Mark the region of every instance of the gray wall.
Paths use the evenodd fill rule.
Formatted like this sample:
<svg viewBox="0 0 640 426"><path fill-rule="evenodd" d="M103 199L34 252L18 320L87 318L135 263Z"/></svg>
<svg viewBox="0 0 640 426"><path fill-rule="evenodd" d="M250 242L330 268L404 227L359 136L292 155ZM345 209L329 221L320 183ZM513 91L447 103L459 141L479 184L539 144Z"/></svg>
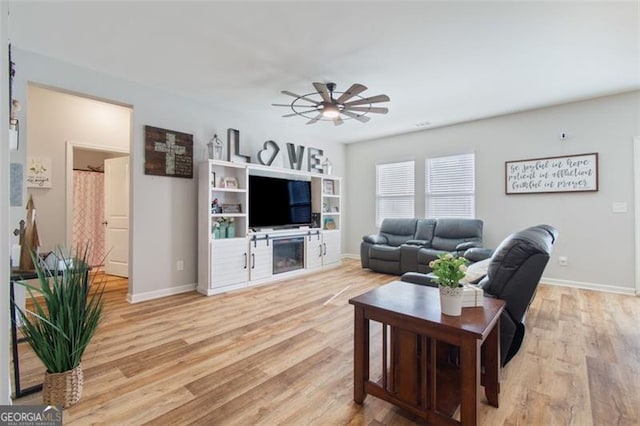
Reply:
<svg viewBox="0 0 640 426"><path fill-rule="evenodd" d="M544 276L551 282L629 292L634 289L634 210L632 141L634 136L639 135L640 91L628 93L508 115L350 145L346 149L347 172L345 178L351 188L359 188L343 201L348 209L345 253L358 255L361 236L375 232L375 164L416 159L416 215L424 217L424 158L468 152L476 152L476 216L484 220L485 246L494 247L508 234L525 227L546 222L560 229L560 236ZM599 192L581 193L504 195L504 161L599 152ZM628 213L612 213L612 202L627 202ZM569 263L565 268L558 265L558 256L567 256ZM569 139L563 142L559 140L559 132L568 132Z"/></svg>
<svg viewBox="0 0 640 426"><path fill-rule="evenodd" d="M132 106L131 155L131 187L132 197L130 225L131 239L130 293L138 299L158 297L193 288L197 280L197 180L144 175L144 126L149 125L194 134L194 162L198 163L206 158L206 143L215 131L226 141L226 128L239 128L244 149L255 155L265 140L272 139L282 144L289 142L324 149L325 153L333 162L335 174L342 175L344 168L343 156L344 148L336 143L315 140L311 134L307 140L292 141L288 138L287 123L284 119L279 126L260 126L260 120L242 111L228 110L222 101L212 99L211 103L201 103L173 94L129 82L23 50L14 49L14 57L19 69L16 81L16 97L23 102L23 110L20 116L21 130L29 128L23 101L27 98L27 82L53 87L99 99ZM12 153L12 161L24 162L29 135L26 131L21 134L21 152ZM25 208L13 208L11 221L17 223ZM184 271L176 271L177 260L184 260Z"/></svg>

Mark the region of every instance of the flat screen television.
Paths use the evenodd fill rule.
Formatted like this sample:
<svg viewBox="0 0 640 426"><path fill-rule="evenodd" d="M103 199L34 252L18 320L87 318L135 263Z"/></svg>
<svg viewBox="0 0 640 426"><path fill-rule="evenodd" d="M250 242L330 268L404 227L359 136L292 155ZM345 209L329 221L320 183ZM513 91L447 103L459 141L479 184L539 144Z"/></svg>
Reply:
<svg viewBox="0 0 640 426"><path fill-rule="evenodd" d="M249 194L249 210L248 215L250 228L268 228L308 225L312 223L311 195L311 182L307 181L250 175L248 188Z"/></svg>

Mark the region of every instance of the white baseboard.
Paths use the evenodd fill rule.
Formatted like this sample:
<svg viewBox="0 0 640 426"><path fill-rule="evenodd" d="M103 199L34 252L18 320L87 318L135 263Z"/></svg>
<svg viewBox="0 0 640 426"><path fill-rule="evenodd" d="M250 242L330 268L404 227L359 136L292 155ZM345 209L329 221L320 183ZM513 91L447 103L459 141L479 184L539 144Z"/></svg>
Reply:
<svg viewBox="0 0 640 426"><path fill-rule="evenodd" d="M127 296L127 301L130 303L137 303L173 295L189 292L195 291L198 284L194 284L190 284L158 290L153 291L134 294L128 293Z"/></svg>
<svg viewBox="0 0 640 426"><path fill-rule="evenodd" d="M636 292L634 288L616 286L594 283L574 281L542 277L540 283L565 287L570 287L612 293L631 295L636 295Z"/></svg>
<svg viewBox="0 0 640 426"><path fill-rule="evenodd" d="M347 259L360 260L360 256L359 254L343 253L341 257Z"/></svg>

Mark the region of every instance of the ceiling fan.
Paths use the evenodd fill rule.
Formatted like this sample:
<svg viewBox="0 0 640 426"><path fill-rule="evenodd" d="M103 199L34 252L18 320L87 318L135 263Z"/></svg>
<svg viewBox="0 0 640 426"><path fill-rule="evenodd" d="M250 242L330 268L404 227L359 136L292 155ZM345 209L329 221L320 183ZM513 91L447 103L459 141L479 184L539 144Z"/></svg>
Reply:
<svg viewBox="0 0 640 426"><path fill-rule="evenodd" d="M280 93L296 98L289 104L272 104L273 106L288 107L294 112L282 116L286 117L301 116L310 120L305 124L313 124L319 121L333 121L335 126L343 124L344 120L353 119L365 123L370 120L369 113L385 114L389 112L387 107L375 107L371 104L391 101L387 95L378 95L365 98L359 95L368 88L358 83L353 84L346 92L340 92L335 90L337 84L313 82L316 92L300 95L284 90Z"/></svg>

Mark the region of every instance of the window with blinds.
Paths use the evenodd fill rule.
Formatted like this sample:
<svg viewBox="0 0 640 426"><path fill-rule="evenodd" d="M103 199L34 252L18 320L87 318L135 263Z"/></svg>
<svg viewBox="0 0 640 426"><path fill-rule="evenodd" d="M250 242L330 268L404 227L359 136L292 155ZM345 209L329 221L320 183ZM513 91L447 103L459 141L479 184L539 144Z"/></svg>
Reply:
<svg viewBox="0 0 640 426"><path fill-rule="evenodd" d="M376 165L376 225L379 226L384 218L410 218L415 217L414 207L415 191L415 177L414 172L415 168L414 161L408 161L404 162L383 164Z"/></svg>
<svg viewBox="0 0 640 426"><path fill-rule="evenodd" d="M425 210L427 218L449 217L466 218L475 218L475 153L426 159L426 177Z"/></svg>

